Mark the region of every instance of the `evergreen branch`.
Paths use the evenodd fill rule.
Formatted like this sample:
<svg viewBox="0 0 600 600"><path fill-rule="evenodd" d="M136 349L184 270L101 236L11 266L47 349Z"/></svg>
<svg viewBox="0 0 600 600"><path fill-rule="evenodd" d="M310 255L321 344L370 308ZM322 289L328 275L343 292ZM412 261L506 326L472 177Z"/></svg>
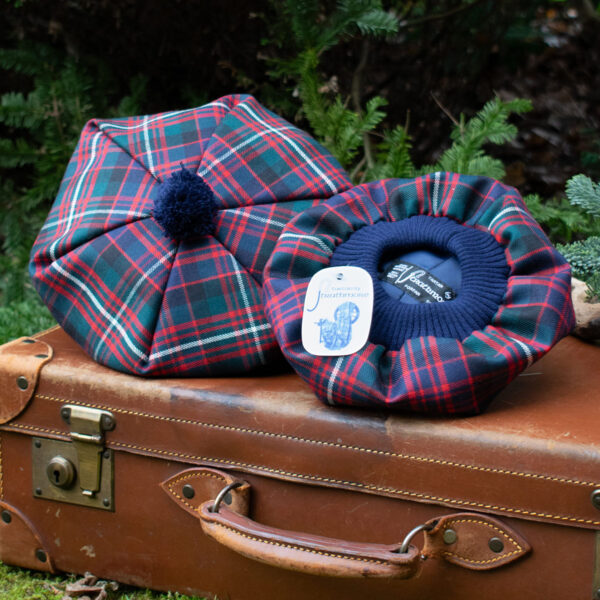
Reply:
<svg viewBox="0 0 600 600"><path fill-rule="evenodd" d="M571 265L574 276L575 276L585 281L600 271L600 236L593 236L581 241L577 241L570 244L558 244L557 248Z"/></svg>
<svg viewBox="0 0 600 600"><path fill-rule="evenodd" d="M367 64L369 51L369 40L364 38L361 48L361 53L359 61L353 75L351 91L352 98L355 111L360 115L362 114L361 102L362 100L362 74ZM375 162L370 137L368 132L363 132L363 139L364 155L366 163L369 169L373 169Z"/></svg>
<svg viewBox="0 0 600 600"><path fill-rule="evenodd" d="M596 184L587 176L580 174L571 178L566 185L566 194L571 204L579 206L587 213L595 217L600 217L600 184Z"/></svg>
<svg viewBox="0 0 600 600"><path fill-rule="evenodd" d="M451 134L452 146L443 153L437 163L433 166L434 170L453 171L473 175L480 175L484 174L490 177L501 179L505 173L502 162L484 154L483 147L485 143L501 144L516 138L517 130L515 126L507 122L508 117L513 113L519 114L531 109L531 103L527 100L518 99L508 102L503 102L497 97L487 103L475 116L465 123L464 115L461 115Z"/></svg>

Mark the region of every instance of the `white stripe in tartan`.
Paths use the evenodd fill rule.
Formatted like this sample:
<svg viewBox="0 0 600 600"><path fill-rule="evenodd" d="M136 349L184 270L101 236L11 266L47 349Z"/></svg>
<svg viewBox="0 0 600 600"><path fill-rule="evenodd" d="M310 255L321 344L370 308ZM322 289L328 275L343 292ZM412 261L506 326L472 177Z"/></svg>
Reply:
<svg viewBox="0 0 600 600"><path fill-rule="evenodd" d="M344 357L340 356L337 361L333 369L328 383L327 392L327 399L329 404L333 404L333 399L332 395L334 382Z"/></svg>
<svg viewBox="0 0 600 600"><path fill-rule="evenodd" d="M500 219L506 214L510 212L519 212L527 216L529 216L527 212L523 209L519 207L512 206L506 208L499 212L489 224L487 228L491 230L495 222Z"/></svg>
<svg viewBox="0 0 600 600"><path fill-rule="evenodd" d="M149 133L148 128L148 117L146 117L143 122L144 142L145 140L146 150L145 154L147 155L148 164L148 168L151 174L156 177L154 169L153 161L152 156L152 149L150 145Z"/></svg>
<svg viewBox="0 0 600 600"><path fill-rule="evenodd" d="M151 213L140 213L132 211L123 210L101 209L86 211L84 213L80 213L82 217L80 223L87 217L93 215L99 215L104 214L129 216L133 217L146 218L150 217ZM63 223L70 218L66 217L58 220L50 220L43 225L42 230L55 227Z"/></svg>
<svg viewBox="0 0 600 600"><path fill-rule="evenodd" d="M241 275L240 266L233 256L234 255L229 255L236 278L238 282L238 288L241 293L245 309L247 313L251 332L255 327L255 319L254 319L244 284ZM264 355L260 341L260 339L255 330L252 332L255 341L255 345L262 365L266 364Z"/></svg>
<svg viewBox="0 0 600 600"><path fill-rule="evenodd" d="M133 298L141 284L149 280L149 276L161 265L165 265L168 259L169 259L174 255L175 251L171 251L162 257L151 267L146 271L141 272L141 276L131 290L129 294L121 306L119 311L114 318L114 323L118 322L121 316ZM101 346L103 345L109 333L113 327L113 323L111 323L102 336L99 341L94 352L94 359L97 360L99 355Z"/></svg>
<svg viewBox="0 0 600 600"><path fill-rule="evenodd" d="M81 289L83 290L100 313L119 331L126 343L134 354L143 361L147 361L147 355L145 354L135 346L129 338L127 333L123 328L103 307L90 289L85 284L72 274L64 270L57 262L53 262L50 267L57 270L60 274L70 280Z"/></svg>
<svg viewBox="0 0 600 600"><path fill-rule="evenodd" d="M327 246L321 239L315 236L303 235L288 233L283 233L280 237L280 239L289 238L293 238L308 239L317 243L323 250L329 254L333 253L332 249Z"/></svg>
<svg viewBox="0 0 600 600"><path fill-rule="evenodd" d="M245 208L240 209L228 209L221 212L226 213L239 213L248 219L257 221L267 225L273 225L281 228L285 227L287 223L279 221L269 219L255 215L250 211Z"/></svg>
<svg viewBox="0 0 600 600"><path fill-rule="evenodd" d="M528 345L527 345L523 342L519 340L509 336L509 338L519 345L523 350L525 353L527 357L528 366L532 366L531 365L534 361L533 356L531 350Z"/></svg>
<svg viewBox="0 0 600 600"><path fill-rule="evenodd" d="M433 209L432 214L437 214L438 210L438 204L439 200L438 196L439 192L439 188L441 173L437 171L434 175L435 178L433 194Z"/></svg>
<svg viewBox="0 0 600 600"><path fill-rule="evenodd" d="M264 137L269 132L263 131L257 133L231 149L222 155L215 161L209 162L204 158L203 162L205 165L203 169L197 172L198 175L202 177L212 170L213 167L219 164L242 148L250 144L260 137ZM279 129L293 129L293 127L283 127Z"/></svg>
<svg viewBox="0 0 600 600"><path fill-rule="evenodd" d="M124 130L133 130L142 127L147 127L147 125L153 123L158 120L165 119L194 111L196 109L183 109L185 110L175 111L157 115L150 120L149 116L144 117L144 121L135 125L124 125L117 123L112 123L104 121L98 125L99 129L103 130L107 128L112 128Z"/></svg>
<svg viewBox="0 0 600 600"><path fill-rule="evenodd" d="M322 178L334 194L338 191L336 187L326 174L311 160L309 156L304 153L300 147L292 140L279 133L279 130L272 127L258 116L251 108L244 104L240 105L240 107L250 114L256 121L260 123L269 130L276 134L287 142L303 159L314 171L318 175Z"/></svg>
<svg viewBox="0 0 600 600"><path fill-rule="evenodd" d="M167 349L151 354L149 360L151 361L161 357L173 354L180 351L184 351L191 348L203 346L214 342L218 342L234 338L240 337L248 333L254 334L257 332L266 330L271 328L269 322L252 327L238 330L213 336L208 338L192 341Z"/></svg>
<svg viewBox="0 0 600 600"><path fill-rule="evenodd" d="M55 251L58 244L67 234L69 231L71 226L75 208L84 178L87 174L96 158L96 151L98 140L103 133L99 131L95 135L92 142L91 156L78 180L76 188L74 192L69 213L67 227L61 236L60 236L54 241L49 250L51 259L54 263L56 259Z"/></svg>

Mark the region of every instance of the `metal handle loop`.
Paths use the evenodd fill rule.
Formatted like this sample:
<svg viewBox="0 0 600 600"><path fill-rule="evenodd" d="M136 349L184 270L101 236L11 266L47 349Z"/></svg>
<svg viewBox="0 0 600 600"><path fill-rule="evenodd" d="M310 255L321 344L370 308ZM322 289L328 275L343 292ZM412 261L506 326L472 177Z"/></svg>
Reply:
<svg viewBox="0 0 600 600"><path fill-rule="evenodd" d="M415 535L422 531L428 531L433 530L434 524L421 524L412 529L405 537L400 547L397 551L398 553L402 554L407 552L411 541Z"/></svg>
<svg viewBox="0 0 600 600"><path fill-rule="evenodd" d="M244 482L238 481L237 482L233 482L224 487L219 493L216 498L212 506L209 510L212 512L216 512L218 513L221 503L227 494L230 491L243 485Z"/></svg>

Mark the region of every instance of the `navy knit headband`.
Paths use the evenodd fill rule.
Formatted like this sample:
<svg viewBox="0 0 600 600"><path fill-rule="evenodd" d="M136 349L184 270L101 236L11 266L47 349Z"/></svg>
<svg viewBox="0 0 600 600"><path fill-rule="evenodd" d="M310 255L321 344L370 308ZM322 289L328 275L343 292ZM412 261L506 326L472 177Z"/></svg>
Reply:
<svg viewBox="0 0 600 600"><path fill-rule="evenodd" d="M497 311L505 292L509 270L504 254L504 250L488 232L462 226L447 218L437 218L429 216L414 216L405 220L392 222L383 221L358 229L343 243L336 248L331 258L330 266L348 265L361 267L370 273L374 284L374 309L370 339L375 343L381 344L392 350L399 349L406 339L426 335L462 339L467 337L472 331L483 328ZM462 279L459 292L453 301L411 304L399 302L385 291L383 283L378 279L378 267L383 257L392 250L398 252L421 249L432 249L455 256L459 262Z"/></svg>

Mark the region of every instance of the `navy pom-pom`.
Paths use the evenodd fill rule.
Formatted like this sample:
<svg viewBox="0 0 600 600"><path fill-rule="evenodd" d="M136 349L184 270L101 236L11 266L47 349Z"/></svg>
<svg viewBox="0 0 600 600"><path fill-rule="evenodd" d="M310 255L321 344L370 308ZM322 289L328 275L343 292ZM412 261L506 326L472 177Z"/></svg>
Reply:
<svg viewBox="0 0 600 600"><path fill-rule="evenodd" d="M165 235L179 241L213 234L215 227L214 221L217 208L213 192L200 176L182 166L180 170L173 173L161 184L157 197L154 201L153 216L165 231Z"/></svg>

